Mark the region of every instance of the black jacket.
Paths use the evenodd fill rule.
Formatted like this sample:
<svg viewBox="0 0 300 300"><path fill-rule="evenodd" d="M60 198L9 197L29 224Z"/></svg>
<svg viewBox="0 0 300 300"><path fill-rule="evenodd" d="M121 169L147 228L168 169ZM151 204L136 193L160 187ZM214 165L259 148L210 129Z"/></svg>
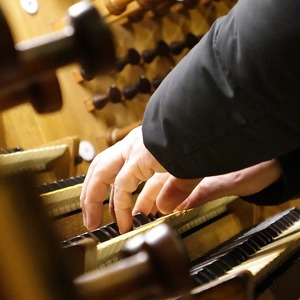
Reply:
<svg viewBox="0 0 300 300"><path fill-rule="evenodd" d="M149 150L170 173L179 178L194 178L226 173L244 168L269 159L285 155L297 149L300 145L300 0L239 0L228 15L217 20L206 35L201 40L164 80L151 98L145 112L143 123L143 133L145 145Z"/></svg>

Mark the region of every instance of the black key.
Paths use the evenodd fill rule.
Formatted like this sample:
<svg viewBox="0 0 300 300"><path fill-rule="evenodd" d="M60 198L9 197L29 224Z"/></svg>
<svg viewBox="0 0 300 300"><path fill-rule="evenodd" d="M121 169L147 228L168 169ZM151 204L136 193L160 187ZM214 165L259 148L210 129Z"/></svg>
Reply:
<svg viewBox="0 0 300 300"><path fill-rule="evenodd" d="M210 273L215 274L216 277L219 277L225 274L228 270L229 269L224 269L222 266L222 264L219 264L218 261L214 261L214 262L206 266L206 269L210 271Z"/></svg>
<svg viewBox="0 0 300 300"><path fill-rule="evenodd" d="M143 224L139 221L139 219L134 216L133 217L133 228L137 228Z"/></svg>
<svg viewBox="0 0 300 300"><path fill-rule="evenodd" d="M105 226L109 226L110 227L119 233L119 229L117 223L113 222L108 224Z"/></svg>
<svg viewBox="0 0 300 300"><path fill-rule="evenodd" d="M83 239L83 237L79 235L79 236L74 237L69 240L71 243L74 243Z"/></svg>
<svg viewBox="0 0 300 300"><path fill-rule="evenodd" d="M254 235L248 240L251 240L261 247L261 248L265 246L267 244L266 241L259 236L258 235Z"/></svg>
<svg viewBox="0 0 300 300"><path fill-rule="evenodd" d="M65 180L60 180L59 179L58 184L60 188L64 188L68 187L68 186Z"/></svg>
<svg viewBox="0 0 300 300"><path fill-rule="evenodd" d="M64 240L66 241L61 242L61 246L64 247L66 247L70 245L71 244L69 240Z"/></svg>
<svg viewBox="0 0 300 300"><path fill-rule="evenodd" d="M226 264L232 267L232 268L240 264L242 261L234 255L233 254L229 252L230 253L225 254L224 256L220 257L220 260L221 262Z"/></svg>
<svg viewBox="0 0 300 300"><path fill-rule="evenodd" d="M257 236L261 238L261 239L265 241L266 245L270 243L271 241L272 243L272 238L271 238L267 235L264 234L263 231L259 231L261 232L257 232L256 235Z"/></svg>
<svg viewBox="0 0 300 300"><path fill-rule="evenodd" d="M99 241L99 239L91 232L87 232L81 235L85 238L91 238L98 243Z"/></svg>
<svg viewBox="0 0 300 300"><path fill-rule="evenodd" d="M51 186L50 186L47 184L43 184L39 186L38 189L39 194L42 194L47 193L52 191Z"/></svg>
<svg viewBox="0 0 300 300"><path fill-rule="evenodd" d="M153 217L149 216L151 217L144 215L146 214L141 213L137 213L137 214L133 216L133 220L140 223L140 225L139 226L147 224L151 222L152 220L153 222Z"/></svg>
<svg viewBox="0 0 300 300"><path fill-rule="evenodd" d="M201 274L208 279L208 282L213 280L217 278L217 276L211 272L208 270L210 269L204 268L201 270Z"/></svg>
<svg viewBox="0 0 300 300"><path fill-rule="evenodd" d="M92 231L93 234L97 237L100 242L104 242L111 239L113 237L106 231L102 230L102 228L98 228L98 229Z"/></svg>
<svg viewBox="0 0 300 300"><path fill-rule="evenodd" d="M278 220L275 222L274 221L274 225L275 225L281 229L283 231L287 229L287 227L280 219Z"/></svg>
<svg viewBox="0 0 300 300"><path fill-rule="evenodd" d="M289 219L293 222L295 222L299 221L300 217L297 213L296 211L291 211L288 215Z"/></svg>
<svg viewBox="0 0 300 300"><path fill-rule="evenodd" d="M148 217L151 221L155 221L156 219L156 218L153 214L149 214Z"/></svg>
<svg viewBox="0 0 300 300"><path fill-rule="evenodd" d="M251 239L248 239L247 243L252 246L252 248L256 250L257 251L261 249L261 248L255 241L250 238Z"/></svg>
<svg viewBox="0 0 300 300"><path fill-rule="evenodd" d="M268 232L273 238L273 239L279 236L279 234L272 225L270 226L264 230L268 231Z"/></svg>
<svg viewBox="0 0 300 300"><path fill-rule="evenodd" d="M207 276L203 270L201 270L195 275L194 276L194 277L199 284L202 284L207 283L211 281L212 280L208 277Z"/></svg>
<svg viewBox="0 0 300 300"><path fill-rule="evenodd" d="M286 223L288 227L291 227L292 226L294 222L291 221L288 217L288 215L285 215L282 219L282 221Z"/></svg>
<svg viewBox="0 0 300 300"><path fill-rule="evenodd" d="M232 267L224 260L219 260L217 261L219 266L227 272L228 271L232 269Z"/></svg>
<svg viewBox="0 0 300 300"><path fill-rule="evenodd" d="M246 242L243 243L239 245L239 248L245 251L249 256L252 255L257 252L257 249L252 246L251 242L246 241Z"/></svg>
<svg viewBox="0 0 300 300"><path fill-rule="evenodd" d="M292 215L296 217L298 221L300 218L300 209L297 209L297 208L293 210L289 213Z"/></svg>
<svg viewBox="0 0 300 300"><path fill-rule="evenodd" d="M241 261L242 262L248 259L249 257L249 256L243 249L238 246L239 247L237 247L230 251L233 254L231 255L236 255Z"/></svg>
<svg viewBox="0 0 300 300"><path fill-rule="evenodd" d="M101 227L101 229L107 231L113 239L113 237L116 237L120 235L120 234L118 230L116 230L114 225L112 224L114 223Z"/></svg>
<svg viewBox="0 0 300 300"><path fill-rule="evenodd" d="M67 186L72 186L76 185L80 183L83 183L81 182L77 179L75 177L71 177L71 178L66 179L65 182Z"/></svg>

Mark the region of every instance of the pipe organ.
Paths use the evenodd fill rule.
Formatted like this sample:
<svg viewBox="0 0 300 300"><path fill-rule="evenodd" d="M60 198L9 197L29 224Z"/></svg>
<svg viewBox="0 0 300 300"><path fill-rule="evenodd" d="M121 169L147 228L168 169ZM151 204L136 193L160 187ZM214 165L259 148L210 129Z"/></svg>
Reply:
<svg viewBox="0 0 300 300"><path fill-rule="evenodd" d="M289 281L299 270L299 224L300 220L299 199L272 208L264 207L259 208L243 202L235 196L218 199L199 208L169 215L146 216L141 214L134 216L133 230L125 235L120 234L105 205L103 226L88 233L82 223L79 198L85 174L94 155L125 137L133 128L140 125L148 99L170 71L204 35L216 18L225 14L234 6L236 0L96 0L81 2L72 0L36 1L4 1L0 2L0 71L0 172L1 180L0 229L2 240L0 247L0 299L220 299L225 296L234 299L281 299L287 293L282 282ZM300 291L296 284L288 290L293 297L300 297ZM267 279L275 274L277 281Z"/></svg>

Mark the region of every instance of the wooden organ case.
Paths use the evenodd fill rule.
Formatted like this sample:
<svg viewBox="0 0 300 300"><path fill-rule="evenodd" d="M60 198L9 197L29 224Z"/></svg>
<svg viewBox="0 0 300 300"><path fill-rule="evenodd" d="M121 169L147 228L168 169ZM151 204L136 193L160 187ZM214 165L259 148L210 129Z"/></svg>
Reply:
<svg viewBox="0 0 300 300"><path fill-rule="evenodd" d="M107 212L104 217L104 227L95 232L85 233L78 203L81 185L90 162L95 155L122 138L133 128L140 125L144 110L149 98L166 75L201 38L217 17L226 14L234 4L236 0L134 0L94 0L83 3L96 9L102 17L98 27L88 27L93 16L80 15L69 9L80 2L71 0L3 1L0 5L10 29L1 29L1 51L2 55L0 89L1 126L0 139L0 159L2 172L1 201L1 253L0 297L4 299L201 299L219 299L225 295L233 299L282 299L283 292L278 291L278 285L255 296L255 282L249 272L242 271L210 278L212 270L207 267L206 261L216 261L215 248L224 252L221 244L243 231L282 211L290 215L264 223L256 230L269 229L270 222L298 222L298 211L291 208L300 202L296 200L274 208L260 208L244 203L235 197L219 199L213 204L185 214L152 219L147 216L136 216L136 233L115 237L111 231L115 225ZM276 246L277 251L288 252L292 258L298 253L298 231L290 248L290 239ZM181 238L179 242L162 222L176 229ZM107 35L97 31L102 26L109 28ZM165 252L166 245L171 246L175 252ZM152 228L161 228L153 238ZM20 164L28 172L20 174ZM46 39L32 40L46 34ZM265 256L258 256L256 260L266 260ZM192 276L197 277L199 285L195 284ZM12 242L12 236L17 237L18 243ZM82 29L83 37L76 36ZM111 31L114 47L109 38ZM181 241L186 249L181 251ZM200 220L194 221L200 214Z"/></svg>

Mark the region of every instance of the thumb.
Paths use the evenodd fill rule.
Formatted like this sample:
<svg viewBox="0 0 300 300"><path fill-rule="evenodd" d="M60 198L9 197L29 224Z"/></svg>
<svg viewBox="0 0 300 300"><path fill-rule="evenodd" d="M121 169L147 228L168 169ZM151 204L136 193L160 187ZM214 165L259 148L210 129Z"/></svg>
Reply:
<svg viewBox="0 0 300 300"><path fill-rule="evenodd" d="M163 213L168 213L172 211L181 203L186 199L202 179L179 179L173 176L170 176L165 183L162 188L158 196L157 201L157 208Z"/></svg>

